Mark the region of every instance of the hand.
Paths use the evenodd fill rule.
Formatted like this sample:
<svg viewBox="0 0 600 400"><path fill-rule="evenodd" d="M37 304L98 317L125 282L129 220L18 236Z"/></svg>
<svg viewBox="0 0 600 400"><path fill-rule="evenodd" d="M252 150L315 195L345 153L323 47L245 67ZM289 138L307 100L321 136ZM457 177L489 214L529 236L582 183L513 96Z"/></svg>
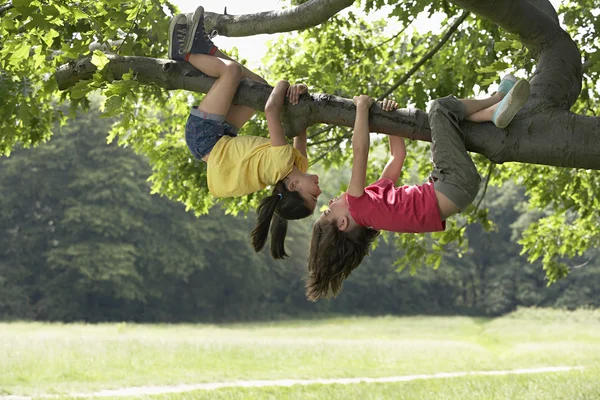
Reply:
<svg viewBox="0 0 600 400"><path fill-rule="evenodd" d="M300 84L296 84L289 86L289 87L286 94L290 103L294 105L298 104L299 98L299 96L308 92L308 89L306 85L302 83L298 83Z"/></svg>
<svg viewBox="0 0 600 400"><path fill-rule="evenodd" d="M393 111L397 109L398 107L398 103L392 100L386 99L382 100L384 101L379 101L378 103L384 111Z"/></svg>
<svg viewBox="0 0 600 400"><path fill-rule="evenodd" d="M375 100L371 97L367 95L361 95L359 96L354 96L353 101L353 102L357 107L364 107L368 109L373 104Z"/></svg>

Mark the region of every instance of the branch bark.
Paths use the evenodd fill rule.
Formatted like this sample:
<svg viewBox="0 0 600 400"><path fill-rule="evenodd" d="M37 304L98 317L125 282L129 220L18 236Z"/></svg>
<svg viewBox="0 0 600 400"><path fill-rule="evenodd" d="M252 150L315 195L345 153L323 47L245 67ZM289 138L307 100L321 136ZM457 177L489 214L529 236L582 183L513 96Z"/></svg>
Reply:
<svg viewBox="0 0 600 400"><path fill-rule="evenodd" d="M462 125L466 138L467 149L482 154L495 163L512 161L566 167L600 169L600 118L582 116L554 107L527 113L520 113L510 126L502 131L490 123L473 123L465 121ZM216 80L206 76L189 64L161 59L108 55L111 62L107 65L115 79L121 79L123 74L132 70L139 82L155 84L168 90L181 89L206 93ZM303 95L298 105L288 105L284 107L284 119L286 123L286 134L291 137L307 127L320 123L352 127L355 119L355 107L352 100L326 94ZM426 112L416 109L400 109L394 112L384 112L376 103L370 110L371 131L405 137L415 140L432 141ZM82 80L90 79L96 69L89 58L60 66L56 75L59 89L65 90ZM234 103L248 106L258 110L262 110L273 87L244 79L237 91ZM548 136L548 132L554 132L551 140Z"/></svg>
<svg viewBox="0 0 600 400"><path fill-rule="evenodd" d="M13 6L12 2L10 2L0 5L0 16L3 16L6 12L12 8L13 8Z"/></svg>
<svg viewBox="0 0 600 400"><path fill-rule="evenodd" d="M220 36L237 37L286 32L305 29L321 24L342 10L353 4L354 0L310 0L305 3L287 10L262 12L253 14L238 15L220 14L209 12L205 13L206 28L210 30L216 30Z"/></svg>

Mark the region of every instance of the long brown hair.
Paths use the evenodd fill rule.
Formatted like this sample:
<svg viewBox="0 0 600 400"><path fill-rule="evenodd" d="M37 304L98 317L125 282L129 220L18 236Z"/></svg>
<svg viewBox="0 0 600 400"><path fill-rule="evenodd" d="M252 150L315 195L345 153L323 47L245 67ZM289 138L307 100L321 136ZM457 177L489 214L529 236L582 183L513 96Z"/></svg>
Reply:
<svg viewBox="0 0 600 400"><path fill-rule="evenodd" d="M287 232L287 221L305 218L311 215L315 211L306 205L306 201L299 192L289 190L282 179L275 186L271 195L266 197L261 200L257 209L257 223L251 235L252 243L256 252L258 252L264 247L270 230L271 237L271 241L270 245L271 255L274 259L282 259L288 256L285 250L285 239Z"/></svg>
<svg viewBox="0 0 600 400"><path fill-rule="evenodd" d="M319 221L314 224L308 261L309 276L306 283L306 293L309 300L316 301L322 298L335 297L341 291L343 280L347 278L355 268L359 266L363 259L368 253L372 243L381 231L359 225L344 231L339 230L335 221Z"/></svg>

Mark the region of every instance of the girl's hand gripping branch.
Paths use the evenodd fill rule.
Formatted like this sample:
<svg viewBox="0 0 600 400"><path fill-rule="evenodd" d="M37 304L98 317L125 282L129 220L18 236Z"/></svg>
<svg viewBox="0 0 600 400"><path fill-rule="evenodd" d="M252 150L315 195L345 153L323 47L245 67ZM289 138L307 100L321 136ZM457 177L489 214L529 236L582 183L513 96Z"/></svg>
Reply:
<svg viewBox="0 0 600 400"><path fill-rule="evenodd" d="M360 197L364 192L366 181L366 171L370 144L369 135L370 131L369 126L369 109L374 102L374 99L366 95L362 95L353 97L353 101L356 106L356 115L352 140L353 152L353 163L350 182L347 193L355 197Z"/></svg>
<svg viewBox="0 0 600 400"><path fill-rule="evenodd" d="M265 114L267 121L271 143L272 147L287 145L287 141L285 137L283 126L281 120L281 114L283 107L283 103L290 85L288 81L282 80L276 84L267 101L265 107Z"/></svg>
<svg viewBox="0 0 600 400"><path fill-rule="evenodd" d="M290 103L294 105L298 104L299 99L300 95L304 94L308 92L308 88L305 84L301 83L296 84L292 85L287 89L287 96Z"/></svg>

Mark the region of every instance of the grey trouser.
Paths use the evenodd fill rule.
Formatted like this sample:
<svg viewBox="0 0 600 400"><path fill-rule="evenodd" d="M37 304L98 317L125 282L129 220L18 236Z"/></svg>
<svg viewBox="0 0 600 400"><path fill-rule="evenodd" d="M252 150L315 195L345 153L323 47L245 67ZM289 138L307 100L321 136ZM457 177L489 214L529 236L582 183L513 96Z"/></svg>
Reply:
<svg viewBox="0 0 600 400"><path fill-rule="evenodd" d="M477 195L479 190L481 179L474 164L465 147L464 135L458 124L465 118L465 106L453 96L448 96L432 102L429 113L429 122L432 136L431 155L434 168L429 178L434 184L434 188L450 199L461 211L471 204Z"/></svg>

